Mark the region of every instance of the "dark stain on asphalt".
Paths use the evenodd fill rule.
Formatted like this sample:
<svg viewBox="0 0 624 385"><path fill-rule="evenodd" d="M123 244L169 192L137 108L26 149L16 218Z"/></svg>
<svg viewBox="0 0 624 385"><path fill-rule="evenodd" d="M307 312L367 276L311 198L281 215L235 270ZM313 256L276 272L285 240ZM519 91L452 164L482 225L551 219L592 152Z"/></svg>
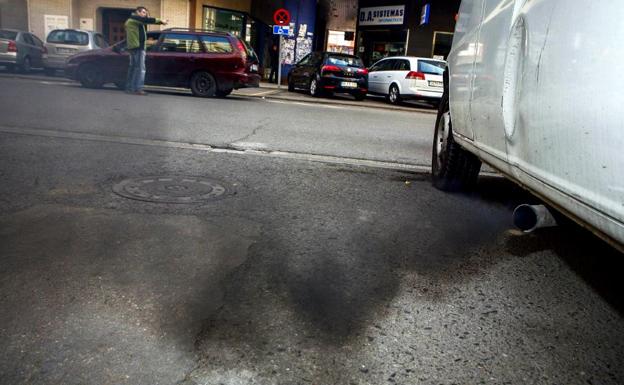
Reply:
<svg viewBox="0 0 624 385"><path fill-rule="evenodd" d="M373 213L345 207L344 211L328 213L322 202L324 198L310 193L310 199L319 199L317 211L283 212L283 222L270 229L265 229L260 242L252 248L246 262L225 281L224 306L204 323L204 327L197 339L201 368L258 368L260 377L272 378L275 383L289 383L288 374L272 372L270 367L299 367L299 371L313 371L319 383L348 383L338 364L326 361L331 355L319 354L369 341L365 330L385 315L389 305L398 292L402 271L416 271L422 278L415 290L434 301L446 295L446 286L479 274L488 265L471 261L478 256L476 252L510 227L510 213L497 194L484 198L484 189L498 188L503 195L509 187L501 178L470 195L434 192L435 200L426 199L410 208L394 207L391 212ZM406 176L391 172L362 173L362 184L370 183L377 178L404 180ZM412 189L392 187L388 195L376 199L392 199L391 194L412 194ZM372 198L363 192L353 191L354 202ZM415 181L419 189L430 189L430 183ZM276 208L285 211L286 202L276 202ZM353 169L341 168L338 173L353 173ZM420 199L415 193L413 199Z"/></svg>

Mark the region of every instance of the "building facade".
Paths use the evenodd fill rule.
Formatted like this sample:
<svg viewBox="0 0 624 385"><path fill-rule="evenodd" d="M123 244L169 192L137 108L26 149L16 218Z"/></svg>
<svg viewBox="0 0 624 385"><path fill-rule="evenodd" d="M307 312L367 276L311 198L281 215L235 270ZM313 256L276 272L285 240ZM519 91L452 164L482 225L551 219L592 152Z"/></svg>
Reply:
<svg viewBox="0 0 624 385"><path fill-rule="evenodd" d="M357 38L356 42L357 54L364 60L365 64L370 65L383 57L404 55L413 56L446 58L450 50L456 17L461 0L434 1L430 0L360 0L359 4L357 24Z"/></svg>

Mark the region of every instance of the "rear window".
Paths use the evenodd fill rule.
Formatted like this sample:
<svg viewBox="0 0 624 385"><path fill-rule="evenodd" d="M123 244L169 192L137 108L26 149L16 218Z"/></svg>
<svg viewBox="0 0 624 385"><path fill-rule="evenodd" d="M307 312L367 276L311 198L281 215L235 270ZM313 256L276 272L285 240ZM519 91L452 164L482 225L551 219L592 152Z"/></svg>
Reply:
<svg viewBox="0 0 624 385"><path fill-rule="evenodd" d="M246 49L248 56L253 60L258 60L258 58L254 50L249 44L249 43L243 40L241 40L243 43Z"/></svg>
<svg viewBox="0 0 624 385"><path fill-rule="evenodd" d="M3 39L15 40L17 36L17 32L13 31L0 30L0 38Z"/></svg>
<svg viewBox="0 0 624 385"><path fill-rule="evenodd" d="M48 43L52 43L74 45L89 45L89 36L87 33L78 31L70 30L54 30L48 35L47 40Z"/></svg>
<svg viewBox="0 0 624 385"><path fill-rule="evenodd" d="M343 55L332 55L334 54L328 56L328 60L327 60L329 64L344 66L360 67L364 67L362 60L359 57Z"/></svg>
<svg viewBox="0 0 624 385"><path fill-rule="evenodd" d="M426 74L443 75L444 70L446 66L445 62L438 61L420 60L418 62L418 72L424 73Z"/></svg>
<svg viewBox="0 0 624 385"><path fill-rule="evenodd" d="M220 36L202 35L200 38L206 52L211 53L232 53L233 49L232 45L227 37Z"/></svg>

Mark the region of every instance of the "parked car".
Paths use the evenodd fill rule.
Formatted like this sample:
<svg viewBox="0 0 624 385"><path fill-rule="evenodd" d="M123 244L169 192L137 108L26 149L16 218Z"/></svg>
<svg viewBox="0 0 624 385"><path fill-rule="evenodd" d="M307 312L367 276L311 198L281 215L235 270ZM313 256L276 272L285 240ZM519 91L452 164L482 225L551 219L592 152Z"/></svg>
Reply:
<svg viewBox="0 0 624 385"><path fill-rule="evenodd" d="M376 62L369 70L369 93L386 96L387 100L393 104L398 104L407 99L416 99L430 101L437 105L441 99L443 91L443 73L446 66L445 61L435 59L418 57L389 57Z"/></svg>
<svg viewBox="0 0 624 385"><path fill-rule="evenodd" d="M616 75L624 72L624 62L619 43L624 40L624 28L603 28L609 25L619 25L624 15L624 4L602 1L593 3L590 16L579 23L579 16L571 9L582 9L587 4L580 0L567 0L564 7L557 1L516 2L516 6L510 6L508 1L463 0L444 79L445 90L438 113L433 144L432 169L434 185L443 190L458 190L471 187L476 182L482 160L513 181L527 188L551 207L577 221L617 247L624 251L624 124L619 111L624 102L624 77ZM594 70L597 62L612 75L606 83L603 74ZM538 225L539 217L525 217L529 225Z"/></svg>
<svg viewBox="0 0 624 385"><path fill-rule="evenodd" d="M259 87L260 78L257 57L244 41L228 33L182 28L173 28L148 34L146 58L146 85L153 85L190 88L194 95L203 97L216 96L225 97L235 89L246 87ZM114 83L120 88L125 88L129 57L125 49L125 42L121 42L111 47L76 54L69 59L66 68L66 75L70 78L80 81L84 87L98 88L107 83Z"/></svg>
<svg viewBox="0 0 624 385"><path fill-rule="evenodd" d="M101 34L93 31L69 29L57 29L50 32L47 37L45 46L48 53L47 57L43 61L46 74L50 75L54 74L57 70L62 70L65 68L67 59L71 56L81 52L108 47L108 44Z"/></svg>
<svg viewBox="0 0 624 385"><path fill-rule="evenodd" d="M350 93L358 100L363 100L368 90L368 71L359 57L345 54L329 52L314 52L307 55L296 64L292 68L288 75L288 90L293 91L297 88L301 88L309 91L312 96L317 96L328 95L335 92Z"/></svg>
<svg viewBox="0 0 624 385"><path fill-rule="evenodd" d="M47 53L43 43L37 36L28 32L10 29L0 29L0 65L4 66L11 71L16 69L22 72L26 73L30 72L32 68L42 68L44 58Z"/></svg>

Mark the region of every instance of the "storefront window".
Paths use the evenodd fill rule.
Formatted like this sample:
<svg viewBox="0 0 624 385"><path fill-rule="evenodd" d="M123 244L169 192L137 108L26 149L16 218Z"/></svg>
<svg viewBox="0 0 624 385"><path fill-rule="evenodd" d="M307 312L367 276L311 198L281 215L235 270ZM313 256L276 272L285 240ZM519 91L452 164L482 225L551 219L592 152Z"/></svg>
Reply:
<svg viewBox="0 0 624 385"><path fill-rule="evenodd" d="M206 29L230 33L235 36L239 37L243 37L243 32L246 27L245 19L245 15L239 12L204 6L203 11L203 24L205 29Z"/></svg>
<svg viewBox="0 0 624 385"><path fill-rule="evenodd" d="M331 52L335 52L353 55L354 51L355 42L353 38L353 33L351 33L351 40L346 40L345 37L350 33L343 31L335 31L329 30L328 32L327 51Z"/></svg>
<svg viewBox="0 0 624 385"><path fill-rule="evenodd" d="M394 42L392 43L374 43L373 46L372 58L372 62L375 62L385 57L396 56L400 56L405 55L405 42Z"/></svg>

